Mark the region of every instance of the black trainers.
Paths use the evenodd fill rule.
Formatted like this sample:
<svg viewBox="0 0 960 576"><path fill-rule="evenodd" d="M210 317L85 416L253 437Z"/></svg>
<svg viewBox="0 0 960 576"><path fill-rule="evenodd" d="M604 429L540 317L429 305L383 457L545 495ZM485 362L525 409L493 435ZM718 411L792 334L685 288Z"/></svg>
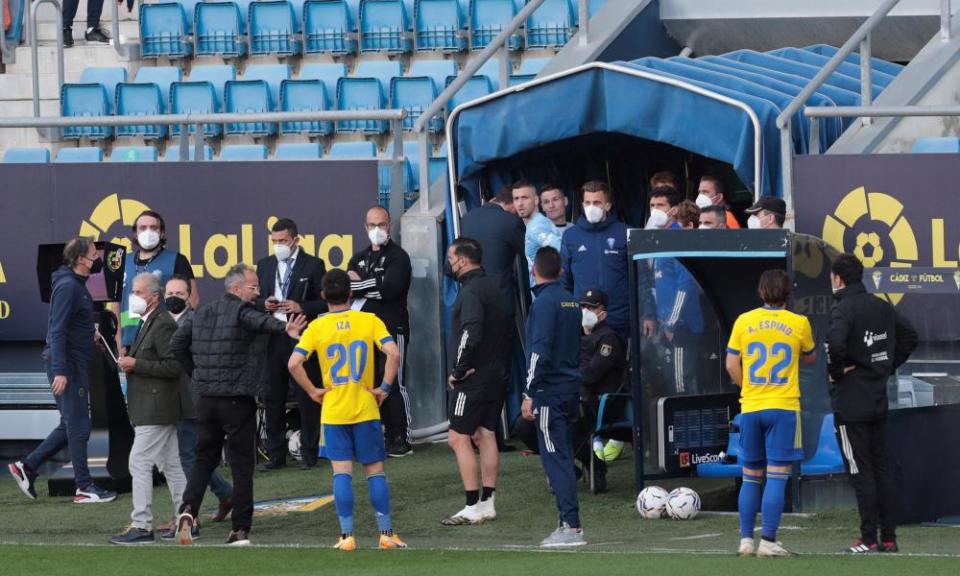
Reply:
<svg viewBox="0 0 960 576"><path fill-rule="evenodd" d="M94 484L91 484L85 488L76 490L73 502L79 504L102 503L113 502L117 497L116 492L105 489Z"/></svg>
<svg viewBox="0 0 960 576"><path fill-rule="evenodd" d="M389 457L397 458L401 458L413 453L412 445L405 441L398 441L390 445L388 452Z"/></svg>
<svg viewBox="0 0 960 576"><path fill-rule="evenodd" d="M110 544L119 545L132 545L154 543L155 541L153 531L131 526L125 532L111 537L107 540Z"/></svg>
<svg viewBox="0 0 960 576"><path fill-rule="evenodd" d="M272 471L284 468L286 465L285 459L271 459L260 467L260 471L264 472L268 471Z"/></svg>
<svg viewBox="0 0 960 576"><path fill-rule="evenodd" d="M104 43L109 43L110 39L101 28L97 27L89 31L85 32L84 38L87 42Z"/></svg>
<svg viewBox="0 0 960 576"><path fill-rule="evenodd" d="M183 510L178 516L175 525L175 538L178 544L183 545L191 545L193 542L193 529L196 524L195 519L192 514L189 506L185 506Z"/></svg>
<svg viewBox="0 0 960 576"><path fill-rule="evenodd" d="M219 502L217 512L210 517L213 522L221 522L225 520L230 514L233 508L232 500L228 498Z"/></svg>
<svg viewBox="0 0 960 576"><path fill-rule="evenodd" d="M237 530L232 531L225 543L230 546L246 546L251 544L249 536L248 530L242 528Z"/></svg>
<svg viewBox="0 0 960 576"><path fill-rule="evenodd" d="M67 27L63 29L63 40L64 48L70 48L74 46L73 32L71 27Z"/></svg>
<svg viewBox="0 0 960 576"><path fill-rule="evenodd" d="M177 524L175 521L170 528L161 532L160 535L161 540L168 541L176 540L177 530ZM200 530L199 521L195 521L191 529L191 541L196 540L200 538Z"/></svg>
<svg viewBox="0 0 960 576"><path fill-rule="evenodd" d="M28 471L22 461L18 461L13 463L8 464L8 472L12 475L21 491L30 499L36 500L37 496L34 485L36 475Z"/></svg>

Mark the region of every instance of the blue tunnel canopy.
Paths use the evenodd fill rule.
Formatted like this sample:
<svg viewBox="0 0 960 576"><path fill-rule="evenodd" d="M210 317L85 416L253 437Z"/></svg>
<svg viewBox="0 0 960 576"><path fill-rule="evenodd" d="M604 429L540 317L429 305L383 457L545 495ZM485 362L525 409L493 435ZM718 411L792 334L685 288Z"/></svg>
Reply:
<svg viewBox="0 0 960 576"><path fill-rule="evenodd" d="M484 101L469 103L455 111L449 123L457 183L468 192L468 204L477 205L480 179L495 162L553 143L593 134L616 133L670 145L732 166L738 178L752 190L761 194L782 195L780 144L776 118L837 50L828 46L818 45L801 49L787 48L765 53L742 50L725 55L700 58L643 58L629 62L593 63L541 80L507 89ZM860 104L859 56L851 54L807 103L812 106L848 106ZM819 152L824 151L838 138L847 124L839 119L809 119L797 113L791 123L793 153L807 153L812 122L818 123L820 139ZM875 58L872 62L872 91L875 98L894 78L902 67Z"/></svg>

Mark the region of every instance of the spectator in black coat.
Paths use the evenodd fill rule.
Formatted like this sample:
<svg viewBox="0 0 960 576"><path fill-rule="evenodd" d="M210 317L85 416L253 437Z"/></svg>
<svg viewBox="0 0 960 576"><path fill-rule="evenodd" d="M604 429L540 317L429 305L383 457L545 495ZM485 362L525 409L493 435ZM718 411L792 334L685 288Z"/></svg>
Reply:
<svg viewBox="0 0 960 576"><path fill-rule="evenodd" d="M200 307L175 333L170 348L192 378L194 388L200 397L196 407L199 429L196 461L187 485L177 521L176 540L182 544L192 544L192 532L211 474L219 464L225 436L227 453L234 481L232 523L233 529L227 541L231 545L248 544L253 511L253 472L255 461L256 421L256 396L260 394L265 378L266 335L286 333L292 338L298 338L307 321L301 316L292 316L286 323L254 308L253 301L259 293L259 283L255 270L244 264L238 264L229 270L224 281L227 291L221 298Z"/></svg>

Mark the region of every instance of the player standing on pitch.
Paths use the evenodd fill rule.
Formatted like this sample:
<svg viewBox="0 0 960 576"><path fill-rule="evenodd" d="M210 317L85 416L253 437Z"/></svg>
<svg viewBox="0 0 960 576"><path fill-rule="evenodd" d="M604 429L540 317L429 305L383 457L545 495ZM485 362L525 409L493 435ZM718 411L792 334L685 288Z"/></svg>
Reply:
<svg viewBox="0 0 960 576"><path fill-rule="evenodd" d="M741 388L741 408L740 441L743 481L738 501L741 535L739 554L743 556L773 557L792 555L775 540L783 509L785 488L794 462L803 458L800 415L799 361L809 365L817 359L811 324L808 319L785 309L792 290L791 280L784 270L766 270L760 277L758 292L764 306L740 315L734 324L727 349L726 368L734 384ZM753 536L757 511L763 513L760 547L755 547ZM764 486L764 463L767 478Z"/></svg>
<svg viewBox="0 0 960 576"><path fill-rule="evenodd" d="M289 370L295 380L315 402L322 403L321 420L321 455L329 459L333 469L333 492L342 535L334 548L350 552L357 548L354 535L352 473L354 459L363 465L367 477L370 500L375 512L380 533L379 544L380 549L406 548L406 544L394 533L392 527L389 492L383 465L387 455L380 419L379 406L389 394L399 368L400 354L397 345L382 321L373 314L352 310L350 306L350 280L346 272L337 269L327 272L322 281L322 292L330 311L320 316L308 325L289 360ZM324 388L317 388L308 378L303 363L315 352L320 363ZM378 389L372 386L375 364L373 345L377 347L386 355L384 378Z"/></svg>

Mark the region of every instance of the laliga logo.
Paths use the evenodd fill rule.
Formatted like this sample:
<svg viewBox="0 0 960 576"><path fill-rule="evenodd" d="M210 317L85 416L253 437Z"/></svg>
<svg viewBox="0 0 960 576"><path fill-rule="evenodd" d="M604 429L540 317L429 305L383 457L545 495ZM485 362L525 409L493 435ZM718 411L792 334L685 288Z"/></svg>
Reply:
<svg viewBox="0 0 960 576"><path fill-rule="evenodd" d="M847 194L841 201L832 215L825 216L822 237L827 242L846 251L852 251L861 261L865 268L871 268L882 264L893 268L908 268L919 259L917 242L913 229L903 215L903 205L892 196L878 192L867 193L863 186ZM877 294L896 305L904 294ZM878 271L871 273L870 277L878 289L883 274Z"/></svg>
<svg viewBox="0 0 960 576"><path fill-rule="evenodd" d="M94 209L89 219L82 222L79 235L92 237L96 240L101 240L101 235L108 234L110 230L116 223L120 222L124 228L122 235L109 238L109 242L125 246L128 251L132 249L128 233L136 218L142 213L150 208L137 200L127 199L120 199L118 194L112 194L103 199Z"/></svg>

